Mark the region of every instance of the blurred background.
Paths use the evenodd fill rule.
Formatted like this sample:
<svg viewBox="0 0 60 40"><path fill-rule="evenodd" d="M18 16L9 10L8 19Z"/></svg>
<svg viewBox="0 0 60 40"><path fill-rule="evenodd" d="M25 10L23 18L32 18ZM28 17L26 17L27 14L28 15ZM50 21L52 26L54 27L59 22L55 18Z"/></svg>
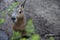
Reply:
<svg viewBox="0 0 60 40"><path fill-rule="evenodd" d="M20 34L19 34L19 32L14 32L13 27L12 27L12 21L11 21L11 18L8 16L8 13L12 13L13 8L15 8L15 6L17 6L18 5L18 3L23 3L24 2L24 0L0 0L0 40L10 40L11 39L11 40L60 40L60 37L53 37L51 35L49 36L49 34L53 34L53 36L55 36L56 35L60 36L60 0L28 0L26 1L25 8L24 8L24 14L26 18L26 22L28 23L26 24L26 31L27 31L27 35L30 35L30 38L29 39L23 38L23 39L22 38L18 39L18 38ZM31 33L35 33L32 36ZM48 35L49 37L47 37ZM9 34L7 35L7 34ZM16 2L17 1L17 2ZM8 36L9 35L9 36ZM6 37L6 38L5 38Z"/></svg>

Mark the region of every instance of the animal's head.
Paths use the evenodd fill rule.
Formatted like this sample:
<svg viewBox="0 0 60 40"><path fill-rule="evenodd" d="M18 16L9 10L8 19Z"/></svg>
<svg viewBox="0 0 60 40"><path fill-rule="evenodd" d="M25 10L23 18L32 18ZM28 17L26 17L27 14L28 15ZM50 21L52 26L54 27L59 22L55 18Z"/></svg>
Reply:
<svg viewBox="0 0 60 40"><path fill-rule="evenodd" d="M23 19L24 18L24 14L23 10L24 12L24 7L26 0L21 4L19 5L14 8L12 14L11 15L11 19L13 22L17 22L19 19Z"/></svg>

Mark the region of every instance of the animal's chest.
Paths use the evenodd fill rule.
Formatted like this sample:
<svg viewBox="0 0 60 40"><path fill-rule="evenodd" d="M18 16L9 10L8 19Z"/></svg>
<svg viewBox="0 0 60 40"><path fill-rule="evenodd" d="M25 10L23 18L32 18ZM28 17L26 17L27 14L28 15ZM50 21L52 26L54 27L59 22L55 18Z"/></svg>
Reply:
<svg viewBox="0 0 60 40"><path fill-rule="evenodd" d="M25 29L25 21L23 20L21 21L20 21L15 24L14 23L13 29L16 31L21 31Z"/></svg>

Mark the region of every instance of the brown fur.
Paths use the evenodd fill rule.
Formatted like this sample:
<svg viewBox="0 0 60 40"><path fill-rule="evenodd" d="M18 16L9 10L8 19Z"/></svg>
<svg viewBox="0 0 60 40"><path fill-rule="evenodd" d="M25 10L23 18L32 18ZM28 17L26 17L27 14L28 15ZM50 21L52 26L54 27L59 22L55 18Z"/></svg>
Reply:
<svg viewBox="0 0 60 40"><path fill-rule="evenodd" d="M25 27L26 23L26 19L23 13L24 12L20 13L19 14L16 18L17 18L17 22L15 23L13 23L13 30L17 32L17 31L22 33L20 34L23 36L27 35L26 34ZM20 10L21 10L21 9L20 8Z"/></svg>

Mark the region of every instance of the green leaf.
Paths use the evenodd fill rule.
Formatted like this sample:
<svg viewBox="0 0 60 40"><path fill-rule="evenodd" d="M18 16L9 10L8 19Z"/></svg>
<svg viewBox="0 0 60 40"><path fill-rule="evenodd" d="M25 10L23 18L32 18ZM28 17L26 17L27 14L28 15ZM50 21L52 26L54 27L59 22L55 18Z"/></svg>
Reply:
<svg viewBox="0 0 60 40"><path fill-rule="evenodd" d="M13 33L12 40L14 39L18 39L16 38L20 37L21 34L18 32L13 31Z"/></svg>
<svg viewBox="0 0 60 40"><path fill-rule="evenodd" d="M41 38L38 34L34 34L34 36L33 34L31 40L39 40Z"/></svg>
<svg viewBox="0 0 60 40"><path fill-rule="evenodd" d="M27 21L26 29L27 33L33 33L34 31L34 25L32 19L29 19L28 23Z"/></svg>
<svg viewBox="0 0 60 40"><path fill-rule="evenodd" d="M26 38L22 38L19 40L28 40Z"/></svg>
<svg viewBox="0 0 60 40"><path fill-rule="evenodd" d="M50 37L50 40L54 40L54 37Z"/></svg>
<svg viewBox="0 0 60 40"><path fill-rule="evenodd" d="M4 23L5 21L5 19L3 18L0 19L0 24Z"/></svg>
<svg viewBox="0 0 60 40"><path fill-rule="evenodd" d="M2 16L6 15L5 14L4 10L3 12L2 10Z"/></svg>
<svg viewBox="0 0 60 40"><path fill-rule="evenodd" d="M15 2L8 8L8 12L12 11L14 7L15 8L18 4L19 6L19 2Z"/></svg>

